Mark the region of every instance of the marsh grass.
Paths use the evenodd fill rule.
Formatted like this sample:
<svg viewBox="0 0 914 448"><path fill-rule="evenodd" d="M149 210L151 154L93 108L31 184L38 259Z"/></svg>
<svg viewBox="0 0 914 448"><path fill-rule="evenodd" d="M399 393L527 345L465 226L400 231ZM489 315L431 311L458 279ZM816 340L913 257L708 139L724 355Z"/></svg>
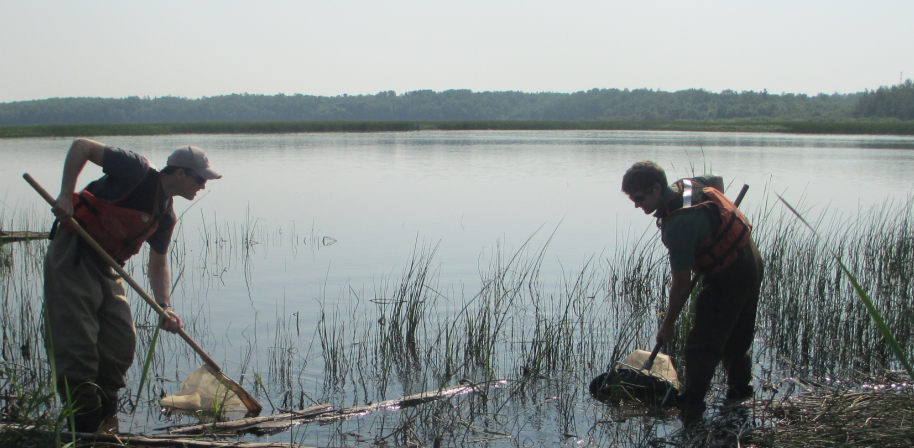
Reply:
<svg viewBox="0 0 914 448"><path fill-rule="evenodd" d="M833 250L829 250L834 261L848 280L876 326L883 340L892 350L910 377L914 378L914 368L910 363L906 354L897 341L892 331L886 324L882 314L876 307L867 291L860 283L855 275L850 271L840 255ZM889 257L878 257L882 259L888 258L889 271L898 270L904 266L904 263L912 261L908 259L898 260L889 253ZM811 230L818 240L819 235L811 225L782 197L778 195L779 199L802 221L805 226ZM901 223L902 237L898 241L912 240L910 236L905 233L908 228L906 218ZM879 234L884 229L879 228Z"/></svg>
<svg viewBox="0 0 914 448"><path fill-rule="evenodd" d="M22 375L17 383L22 387L35 387L40 385L39 379L45 375L25 375L24 371L41 372L45 367L43 360L42 316L41 307L41 269L45 249L43 244L32 242L17 242L3 245L4 253L3 267L0 271L0 325L2 327L2 342L0 342L0 358L5 365L14 366L11 371ZM0 216L0 228L39 229L37 215L34 210L29 208L22 211Z"/></svg>
<svg viewBox="0 0 914 448"><path fill-rule="evenodd" d="M43 309L41 297L41 271L45 248L44 242L36 241L2 244L0 272L0 326L2 330L2 341L0 347L0 421L11 423L4 431L0 431L0 446L22 446L26 444L49 447L62 445L59 430L67 428L72 409L56 406L57 396L53 364L46 363L43 333L46 329L43 323ZM38 213L33 209L11 210L4 208L5 213L0 213L0 228L46 231L39 223ZM34 426L58 429L49 433L33 431Z"/></svg>
<svg viewBox="0 0 914 448"><path fill-rule="evenodd" d="M887 202L850 218L827 214L817 221L823 223L814 227L822 238L814 238L792 214L773 222L765 240L766 277L763 287L760 317L770 324L762 328L764 337L782 364L809 377L844 377L857 372L865 374L901 367L891 356L889 344L858 295L858 291L842 269L842 262L848 272L855 272L859 287L868 292L873 310L883 317L900 347L906 347L906 356L910 356L913 339L914 281L914 230L912 218L912 197L900 203Z"/></svg>
<svg viewBox="0 0 914 448"><path fill-rule="evenodd" d="M536 429L548 415L563 433L598 444L622 440L617 427L592 423L590 428L580 428L581 421L601 421L579 390L581 385L634 348L650 347L663 308L668 274L663 254L655 249L654 235L649 233L622 245L623 249L602 264L588 260L553 291L547 291L538 275L545 246L528 252L528 247L506 255L497 248L489 269L481 273L481 292L455 306L451 299L428 291L416 282L427 281L428 276L408 269L399 288L393 296L381 290L374 301L388 304L379 314L366 313L364 322L349 325L374 332L380 368L367 377L362 362L337 362L332 370L338 379L352 365L363 366L349 372L364 384L375 380L385 386L373 390L386 391L390 375L395 375L405 389L425 372L425 386L461 378L472 381L507 380L506 385L483 398L468 397L470 412L441 421L487 421L493 431L517 436ZM849 220L825 213L821 216L823 241L800 233L792 214L777 214L769 207L755 212L757 238L765 256L767 271L758 321L760 341L756 348L759 365L756 373L760 394L767 383L773 396L784 393L771 381L789 374L809 378L842 378L855 385L858 378L899 367L899 362L890 357L888 345L835 259L829 256L830 247L839 247L848 268L864 272L860 287L872 291L872 305L886 317L886 324L898 336L899 347L911 347L911 299L912 237L910 223L912 206L910 198L902 203L885 203ZM638 447L676 427L660 418L649 436L625 441ZM466 442L456 425L436 427L437 437ZM676 359L682 359L682 338L667 347ZM627 420L615 409L601 417L610 421ZM375 327L369 323L380 315L380 322L395 321L397 325ZM354 335L360 346L373 340ZM428 266L426 255L419 253L420 266ZM776 419L756 422L763 427L776 423ZM428 309L453 310L449 313L428 313ZM337 346L346 345L340 335Z"/></svg>
<svg viewBox="0 0 914 448"><path fill-rule="evenodd" d="M539 446L561 444L580 446L651 446L678 437L678 424L669 413L626 406L605 406L586 395L587 383L636 348L650 349L664 309L669 282L668 261L652 225L644 233L621 238L614 253L595 255L565 269L560 279L543 279L542 271L552 237L546 233L512 249L500 242L483 253L477 288L470 292L440 283L435 244L418 242L402 272L368 287L352 284L337 294L324 288L317 302L316 325L303 325L302 304L278 298L268 343L257 340L256 329L239 349L241 377L252 374L249 391L268 400L273 411L303 408L315 403L332 403L337 407L371 403L459 384L478 385L480 393L449 397L432 403L295 429L286 437L307 445L373 444L443 446ZM849 218L823 213L815 218L822 240L813 239L790 214L780 213L768 203L749 211L766 265L755 350L757 396L749 426L734 436L776 441L796 435L776 426L782 417L766 411L792 395L788 376L817 381L841 379L853 393L861 378L901 367L828 251L835 251L858 277L900 345L911 354L914 232L911 227L912 198L900 203L886 203ZM320 238L271 230L254 218L239 224L221 223L214 215L200 229L202 250L192 251L179 242L170 254L173 266L197 265L176 287L184 297L203 302L209 289L223 286L225 273L242 271L246 286L257 280L256 257L278 244L300 245ZM14 368L5 353L19 356L17 377L32 378L26 389L48 381L43 352L24 360L20 346L42 342L33 304L40 301L40 269L43 245L33 242L14 252L13 267L32 264L32 271L3 277L4 369ZM151 412L178 365L198 365L194 355L171 341L157 345L149 369L148 402L136 400ZM181 315L194 338L213 345L218 342L207 330L207 313L189 308ZM142 353L148 353L155 322L143 312L135 313ZM683 340L679 336L665 348L681 370ZM719 383L709 399L715 408L711 422L725 416L718 408L722 388ZM904 435L909 426L895 426Z"/></svg>
<svg viewBox="0 0 914 448"><path fill-rule="evenodd" d="M551 237L542 246L532 247L526 243L514 251L506 251L500 244L493 248L488 268L480 272L480 291L464 300L441 291L435 281L433 258L435 247L418 248L397 283L384 283L369 302L376 308L360 307L361 299L344 302L348 308L331 313L324 309L319 330L324 362L326 400L333 402L350 381L364 401L379 401L393 394L408 394L461 382L481 386L484 393L451 399L421 408L422 418L399 412L397 430L380 436L391 443L439 443L443 446L477 443L515 444L519 434L537 431L557 423L568 439L587 430L574 415L584 407L594 407L590 401L582 402L582 386L611 363L607 356L619 358L656 328L657 301L663 298L650 283L660 279L661 263L629 253L608 272L598 270L597 259L585 260L580 268L572 271L549 293L539 274ZM625 275L623 266L633 267L637 275ZM353 331L347 331L341 322L348 318ZM556 422L547 422L547 415L556 415ZM622 301L621 294L636 299ZM606 277L620 280L606 283Z"/></svg>
<svg viewBox="0 0 914 448"><path fill-rule="evenodd" d="M749 428L745 433L745 441L755 446L766 447L833 447L838 446L909 447L914 443L914 391L909 376L899 372L888 372L878 377L863 379L861 384L854 385L837 381L813 385L803 382L801 392L788 394L757 406L761 414L756 417L773 423L760 430Z"/></svg>

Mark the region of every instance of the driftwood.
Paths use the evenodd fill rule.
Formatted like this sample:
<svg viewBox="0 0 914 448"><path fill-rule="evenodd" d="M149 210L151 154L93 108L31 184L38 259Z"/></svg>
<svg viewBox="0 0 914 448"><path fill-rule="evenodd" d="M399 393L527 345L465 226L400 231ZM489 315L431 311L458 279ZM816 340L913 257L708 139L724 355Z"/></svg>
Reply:
<svg viewBox="0 0 914 448"><path fill-rule="evenodd" d="M169 434L153 435L75 433L60 431L60 440L67 441L77 438L78 446L98 446L102 445L144 447L222 448L234 447L241 448L307 448L286 442L280 443L263 443L216 440L217 437L236 437L244 433L249 433L261 435L279 432L300 424L317 422L322 423L370 413L378 410L387 409L392 410L416 406L449 397L480 391L480 387L476 385L460 385L407 396L397 399L333 410L329 405L318 405L289 413L210 424L198 425L170 429ZM45 433L54 433L49 429L30 426L0 423L0 431L33 431Z"/></svg>
<svg viewBox="0 0 914 448"><path fill-rule="evenodd" d="M449 397L479 391L478 387L474 385L460 385L407 396L397 399L333 410L329 405L320 405L307 408L296 412L210 424L199 425L170 429L169 434L236 433L270 434L283 431L300 424L317 422L322 423L348 418L357 415L362 415L382 409L397 409L411 407Z"/></svg>
<svg viewBox="0 0 914 448"><path fill-rule="evenodd" d="M223 422L203 424L177 428L168 430L170 434L200 434L205 432L224 433L242 432L249 428L253 427L260 424L281 420L289 421L299 419L307 419L332 410L330 404L322 404L289 413L241 419Z"/></svg>
<svg viewBox="0 0 914 448"><path fill-rule="evenodd" d="M165 447L200 448L307 448L303 446L289 443L267 443L228 441L204 440L192 438L158 438L154 436L147 436L127 434L103 434L60 431L60 439L65 442L70 441L75 437L79 443L75 446L94 446L105 445L139 447ZM0 431L33 431L47 433L53 433L50 430L28 426L5 424L0 424Z"/></svg>

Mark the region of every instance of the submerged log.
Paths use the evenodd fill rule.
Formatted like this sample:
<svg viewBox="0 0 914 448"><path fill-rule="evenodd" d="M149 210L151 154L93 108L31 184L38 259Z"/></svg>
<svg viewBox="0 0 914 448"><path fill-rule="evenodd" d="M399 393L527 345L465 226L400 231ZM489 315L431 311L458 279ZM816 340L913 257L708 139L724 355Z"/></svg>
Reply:
<svg viewBox="0 0 914 448"><path fill-rule="evenodd" d="M202 440L198 438L176 438L172 437L162 438L146 435L120 434L101 434L64 431L60 431L60 437L62 441L68 441L74 438L79 442L76 446L96 446L100 444L119 446L142 447L218 448L308 448L303 446L286 442L282 443L278 442L272 443L207 440ZM14 430L19 431L33 431L48 434L55 434L52 430L27 426L0 423L0 431Z"/></svg>
<svg viewBox="0 0 914 448"><path fill-rule="evenodd" d="M264 423L279 420L289 420L313 418L313 417L332 410L332 407L328 404L320 404L308 408L288 413L257 417L247 418L229 421L196 425L173 429L169 429L169 434L200 434L204 432L226 433L235 432L241 432L248 428Z"/></svg>
<svg viewBox="0 0 914 448"><path fill-rule="evenodd" d="M479 387L474 385L459 385L406 396L401 398L334 410L328 405L320 405L290 413L210 424L196 425L168 430L172 434L226 433L230 432L241 433L245 432L259 435L276 433L304 423L325 423L358 415L364 415L382 409L397 409L411 407L453 396L480 391Z"/></svg>

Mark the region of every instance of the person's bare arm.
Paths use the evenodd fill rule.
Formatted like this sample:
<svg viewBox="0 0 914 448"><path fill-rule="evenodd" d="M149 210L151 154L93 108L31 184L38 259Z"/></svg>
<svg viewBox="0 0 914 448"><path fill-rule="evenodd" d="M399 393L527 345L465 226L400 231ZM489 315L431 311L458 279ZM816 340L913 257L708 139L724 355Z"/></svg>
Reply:
<svg viewBox="0 0 914 448"><path fill-rule="evenodd" d="M170 276L167 259L167 254L159 254L153 250L149 250L148 276L155 300L160 306L168 305L163 307L168 315L168 319L163 319L162 329L174 333L183 326L180 317L171 309L171 297L169 296Z"/></svg>
<svg viewBox="0 0 914 448"><path fill-rule="evenodd" d="M64 164L60 193L52 210L55 216L61 219L67 219L73 215L73 194L75 190L77 180L87 161L102 167L105 145L100 142L83 138L77 138L73 142L67 154Z"/></svg>
<svg viewBox="0 0 914 448"><path fill-rule="evenodd" d="M669 296L667 309L663 321L657 334L657 342L665 344L671 341L675 332L675 323L690 295L692 289L691 274L690 270L672 270L672 284L669 291Z"/></svg>

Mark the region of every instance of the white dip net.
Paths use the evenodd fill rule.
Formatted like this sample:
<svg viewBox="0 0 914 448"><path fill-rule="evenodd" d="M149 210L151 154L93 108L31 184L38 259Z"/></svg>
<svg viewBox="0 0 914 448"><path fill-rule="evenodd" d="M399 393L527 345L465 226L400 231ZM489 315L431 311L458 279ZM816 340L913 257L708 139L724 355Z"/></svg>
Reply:
<svg viewBox="0 0 914 448"><path fill-rule="evenodd" d="M193 372L185 381L182 389L174 394L161 399L160 404L164 407L192 413L200 411L217 415L222 415L226 413L245 412L247 408L237 394L229 389L215 376L209 370L205 364Z"/></svg>

